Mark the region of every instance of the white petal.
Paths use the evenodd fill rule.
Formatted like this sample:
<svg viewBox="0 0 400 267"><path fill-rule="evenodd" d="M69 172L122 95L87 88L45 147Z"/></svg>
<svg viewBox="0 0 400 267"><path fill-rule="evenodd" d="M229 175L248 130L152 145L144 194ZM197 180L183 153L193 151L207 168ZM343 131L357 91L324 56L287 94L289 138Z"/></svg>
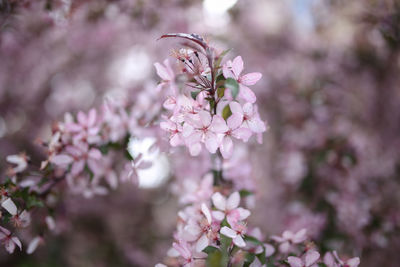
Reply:
<svg viewBox="0 0 400 267"><path fill-rule="evenodd" d="M231 238L235 238L237 236L237 232L233 230L226 226L225 226L221 228L220 233L226 236Z"/></svg>
<svg viewBox="0 0 400 267"><path fill-rule="evenodd" d="M226 203L226 209L228 210L232 210L238 207L240 202L240 196L239 192L235 191L237 192L232 193L229 197Z"/></svg>
<svg viewBox="0 0 400 267"><path fill-rule="evenodd" d="M28 246L27 250L27 254L32 254L36 249L39 245L41 241L41 237L34 237L36 238L32 239Z"/></svg>
<svg viewBox="0 0 400 267"><path fill-rule="evenodd" d="M251 212L249 210L242 208L238 208L237 210L239 211L240 217L239 219L242 220L244 220L250 216Z"/></svg>
<svg viewBox="0 0 400 267"><path fill-rule="evenodd" d="M214 193L212 197L212 201L215 207L220 210L225 211L226 207L226 199L221 193L217 192L215 193Z"/></svg>
<svg viewBox="0 0 400 267"><path fill-rule="evenodd" d="M288 256L288 261L290 265L290 267L303 267L303 263L301 259L297 257L290 256L289 258Z"/></svg>
<svg viewBox="0 0 400 267"><path fill-rule="evenodd" d="M200 239L196 242L196 251L199 252L200 252L209 245L209 240L205 234L203 235L202 235Z"/></svg>
<svg viewBox="0 0 400 267"><path fill-rule="evenodd" d="M349 267L357 267L360 263L360 259L357 257L353 258L352 258L347 261L347 265L349 265Z"/></svg>
<svg viewBox="0 0 400 267"><path fill-rule="evenodd" d="M311 266L315 263L317 262L320 257L320 254L316 251L309 251L305 256L305 264L307 267Z"/></svg>
<svg viewBox="0 0 400 267"><path fill-rule="evenodd" d="M246 245L246 244L241 235L237 235L233 240L233 243L239 247L245 247Z"/></svg>
<svg viewBox="0 0 400 267"><path fill-rule="evenodd" d="M17 208L13 201L12 202L11 198L8 198L1 204L3 208L7 210L11 215L15 216L17 213Z"/></svg>
<svg viewBox="0 0 400 267"><path fill-rule="evenodd" d="M201 209L207 220L210 225L212 221L211 217L211 214L209 209L204 202L203 204L202 202Z"/></svg>
<svg viewBox="0 0 400 267"><path fill-rule="evenodd" d="M225 213L220 211L212 211L212 216L215 220L220 221L222 221L225 217Z"/></svg>

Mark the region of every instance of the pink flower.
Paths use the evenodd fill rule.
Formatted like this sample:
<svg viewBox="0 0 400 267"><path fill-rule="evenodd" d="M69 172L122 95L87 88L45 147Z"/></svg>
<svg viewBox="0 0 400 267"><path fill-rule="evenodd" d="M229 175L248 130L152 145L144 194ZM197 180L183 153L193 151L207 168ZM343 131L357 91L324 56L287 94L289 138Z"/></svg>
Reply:
<svg viewBox="0 0 400 267"><path fill-rule="evenodd" d="M99 135L100 129L98 125L98 119L97 112L94 108L89 111L87 115L81 111L77 113L77 122L66 123L65 127L67 131L74 133L73 140L74 143L85 142L92 144L99 142L101 139Z"/></svg>
<svg viewBox="0 0 400 267"><path fill-rule="evenodd" d="M238 114L243 117L243 121L252 132L256 133L260 133L264 132L268 129L267 128L265 124L260 118L258 113L251 103L245 103L242 108L242 106L237 102L232 101L229 105L232 112L232 114Z"/></svg>
<svg viewBox="0 0 400 267"><path fill-rule="evenodd" d="M183 266L186 267L190 267L194 266L194 256L192 253L192 249L189 243L185 241L181 240L179 242L175 242L173 243L173 247L179 254L183 259Z"/></svg>
<svg viewBox="0 0 400 267"><path fill-rule="evenodd" d="M154 64L155 67L158 75L162 80L155 90L160 91L165 86L170 86L174 95L176 94L176 87L174 82L175 78L175 74L171 67L169 62L167 58L163 63L165 64L163 65L159 63L158 62Z"/></svg>
<svg viewBox="0 0 400 267"><path fill-rule="evenodd" d="M221 133L222 140L219 147L221 152L222 156L226 159L231 157L233 152L233 144L232 137L243 140L246 143L253 133L247 128L242 126L243 118L244 117L237 113L232 115L227 119L227 123L221 116L214 116L214 122L213 127L217 133Z"/></svg>
<svg viewBox="0 0 400 267"><path fill-rule="evenodd" d="M282 237L278 236L272 236L271 238L279 243L280 243L279 249L281 253L287 253L290 251L292 243L293 244L298 244L304 242L307 238L306 234L307 230L306 229L302 229L296 233L294 233L290 231L284 231L282 235Z"/></svg>
<svg viewBox="0 0 400 267"><path fill-rule="evenodd" d="M207 149L210 153L215 153L219 146L216 134L213 130L212 118L209 112L203 110L196 114L189 114L185 117L186 123L184 124L182 133L185 140L187 146L192 156L197 156L201 151L201 142L204 143ZM214 117L219 116L215 115Z"/></svg>
<svg viewBox="0 0 400 267"><path fill-rule="evenodd" d="M204 217L200 220L196 221L191 221L186 225L184 230L191 236L194 237L193 240L187 240L190 241L196 241L195 248L196 252L201 252L205 248L213 241L216 234L213 230L212 219L210 211L208 207L203 202L201 206L201 211Z"/></svg>
<svg viewBox="0 0 400 267"><path fill-rule="evenodd" d="M215 192L212 197L212 201L214 205L218 210L212 212L214 218L220 221L222 221L226 216L229 224L234 224L241 220L246 219L250 215L250 211L246 209L238 207L240 202L240 196L239 192L235 192L231 194L228 198L226 198L218 192Z"/></svg>
<svg viewBox="0 0 400 267"><path fill-rule="evenodd" d="M357 267L360 263L360 259L357 257L351 258L345 261L341 260L338 256L337 252L335 251L332 252L334 253L327 252L324 257L323 260L324 263L329 267Z"/></svg>
<svg viewBox="0 0 400 267"><path fill-rule="evenodd" d="M288 257L288 260L290 267L317 267L318 265L316 264L320 257L320 255L317 251L311 250L310 250L305 254L301 258L292 256Z"/></svg>
<svg viewBox="0 0 400 267"><path fill-rule="evenodd" d="M84 169L86 163L89 168L93 173L97 174L100 168L99 166L99 162L102 156L100 151L96 148L90 148L86 143L82 143L75 146L70 146L66 147L65 151L72 157L74 161L72 162L71 171L71 175L79 175Z"/></svg>
<svg viewBox="0 0 400 267"><path fill-rule="evenodd" d="M1 206L5 209L12 215L14 216L17 215L17 208L15 204L12 200L11 198L7 197L3 200L2 201ZM3 196L2 198L4 198Z"/></svg>
<svg viewBox="0 0 400 267"><path fill-rule="evenodd" d="M2 241L5 246L6 249L10 254L14 252L16 244L22 251L22 245L20 241L17 237L13 236L12 236L10 231L0 226L0 241Z"/></svg>
<svg viewBox="0 0 400 267"><path fill-rule="evenodd" d="M12 220L15 227L20 228L24 228L28 226L30 224L31 220L30 213L25 210L24 210L19 214L17 214L13 216L11 220Z"/></svg>
<svg viewBox="0 0 400 267"><path fill-rule="evenodd" d="M220 233L230 238L232 238L233 243L237 246L242 248L246 246L246 244L243 238L245 233L246 233L246 227L244 224L240 223L233 223L230 228L226 226L222 227L220 231Z"/></svg>
<svg viewBox="0 0 400 267"><path fill-rule="evenodd" d="M257 81L261 79L262 74L257 72L245 74L246 75L241 75L243 68L243 61L241 56L237 56L233 61L229 60L223 66L223 74L225 78L232 78L236 80L239 84L239 96L243 99L253 104L256 100L256 97L253 91L249 88L247 86L253 85L257 83Z"/></svg>
<svg viewBox="0 0 400 267"><path fill-rule="evenodd" d="M182 125L171 120L166 120L168 121L162 122L160 124L160 128L170 133L169 141L172 147L174 147L183 144L184 142L183 138L182 133L183 128Z"/></svg>

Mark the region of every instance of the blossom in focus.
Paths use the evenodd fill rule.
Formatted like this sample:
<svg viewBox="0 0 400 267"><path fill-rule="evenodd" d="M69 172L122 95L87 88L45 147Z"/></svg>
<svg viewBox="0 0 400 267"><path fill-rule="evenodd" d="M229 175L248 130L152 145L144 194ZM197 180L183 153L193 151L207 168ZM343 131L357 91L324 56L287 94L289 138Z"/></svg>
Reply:
<svg viewBox="0 0 400 267"><path fill-rule="evenodd" d="M255 84L262 78L262 74L257 72L245 74L246 75L241 75L244 67L244 64L241 56L237 56L233 61L229 60L223 66L223 74L225 78L231 78L235 79L238 83L240 88L239 92L239 96L246 101L252 103L256 102L256 97L254 93L251 89L247 87Z"/></svg>

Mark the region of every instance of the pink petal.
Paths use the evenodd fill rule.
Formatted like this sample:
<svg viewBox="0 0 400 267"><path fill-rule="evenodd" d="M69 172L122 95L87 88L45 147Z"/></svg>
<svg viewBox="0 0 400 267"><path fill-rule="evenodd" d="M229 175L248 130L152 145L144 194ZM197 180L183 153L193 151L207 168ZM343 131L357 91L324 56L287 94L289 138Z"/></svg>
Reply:
<svg viewBox="0 0 400 267"><path fill-rule="evenodd" d="M209 240L205 234L203 235L202 235L200 239L196 242L196 250L197 252L201 252L204 249L209 245Z"/></svg>
<svg viewBox="0 0 400 267"><path fill-rule="evenodd" d="M230 61L229 61L223 65L223 69L222 69L224 77L227 79L227 78L231 78L236 79L237 77L236 78L230 68L230 66L232 62Z"/></svg>
<svg viewBox="0 0 400 267"><path fill-rule="evenodd" d="M37 248L41 242L42 238L38 236L34 238L30 241L30 242L27 249L27 254L32 254Z"/></svg>
<svg viewBox="0 0 400 267"><path fill-rule="evenodd" d="M256 96L253 91L249 88L241 84L239 84L240 89L239 90L239 96L246 101L250 103L255 103L256 101Z"/></svg>
<svg viewBox="0 0 400 267"><path fill-rule="evenodd" d="M237 113L233 113L227 120L227 124L229 128L233 130L238 128L241 124L242 125L243 120L243 116L242 115Z"/></svg>
<svg viewBox="0 0 400 267"><path fill-rule="evenodd" d="M190 151L191 156L198 156L200 154L201 150L201 144L199 143L194 143L196 144L192 144L188 147L189 149L189 153Z"/></svg>
<svg viewBox="0 0 400 267"><path fill-rule="evenodd" d="M83 160L79 160L79 161L74 163L71 168L71 173L72 175L76 175L83 171L85 165L85 161Z"/></svg>
<svg viewBox="0 0 400 267"><path fill-rule="evenodd" d="M320 254L316 251L310 251L306 253L305 258L305 264L307 267L311 266L317 262L320 257Z"/></svg>
<svg viewBox="0 0 400 267"><path fill-rule="evenodd" d="M1 206L8 211L11 215L15 216L17 213L17 208L15 204L12 200L11 198L7 198L6 200L2 202Z"/></svg>
<svg viewBox="0 0 400 267"><path fill-rule="evenodd" d="M72 163L73 159L73 158L68 155L62 154L58 155L56 155L51 158L50 161L52 163L56 165L59 165L64 166L69 164Z"/></svg>
<svg viewBox="0 0 400 267"><path fill-rule="evenodd" d="M208 223L211 224L212 220L211 218L211 214L209 209L205 203L202 203L201 208L202 212L206 218Z"/></svg>
<svg viewBox="0 0 400 267"><path fill-rule="evenodd" d="M239 206L240 200L240 196L239 192L235 191L237 192L232 193L229 197L226 203L226 208L227 210L231 210L235 209Z"/></svg>
<svg viewBox="0 0 400 267"><path fill-rule="evenodd" d="M89 112L88 114L87 123L88 127L90 127L94 126L95 122L96 122L97 114L96 109L92 108Z"/></svg>
<svg viewBox="0 0 400 267"><path fill-rule="evenodd" d="M232 132L232 136L238 139L240 139L244 141L244 142L248 142L248 141L252 134L252 131L250 129L243 127L240 128L233 131Z"/></svg>
<svg viewBox="0 0 400 267"><path fill-rule="evenodd" d="M211 127L210 127L212 131L213 131L216 133L224 133L228 131L229 129L225 121L221 116L217 115L215 115L212 120Z"/></svg>
<svg viewBox="0 0 400 267"><path fill-rule="evenodd" d="M290 267L303 267L303 263L301 259L297 257L290 256L289 258L288 256L288 260Z"/></svg>
<svg viewBox="0 0 400 267"><path fill-rule="evenodd" d="M242 248L246 246L246 244L241 235L237 235L234 239L233 237L233 242L236 246L241 247L242 247Z"/></svg>
<svg viewBox="0 0 400 267"><path fill-rule="evenodd" d="M349 265L349 267L357 267L360 263L360 259L357 257L353 258L352 258L347 261L347 265Z"/></svg>
<svg viewBox="0 0 400 267"><path fill-rule="evenodd" d="M212 201L215 207L220 210L225 211L226 205L226 199L221 193L217 192L212 195Z"/></svg>
<svg viewBox="0 0 400 267"><path fill-rule="evenodd" d="M250 216L251 212L248 210L240 207L236 209L239 211L240 216L240 220L244 220Z"/></svg>
<svg viewBox="0 0 400 267"><path fill-rule="evenodd" d="M227 159L231 157L233 152L233 144L232 140L229 136L225 136L222 141L221 145L220 146L220 150L222 155L224 159Z"/></svg>
<svg viewBox="0 0 400 267"><path fill-rule="evenodd" d="M244 64L241 56L237 56L233 61L232 66L232 70L235 76L238 77L239 77L241 73L243 70L243 68Z"/></svg>
<svg viewBox="0 0 400 267"><path fill-rule="evenodd" d="M215 220L220 221L222 221L225 217L225 213L220 211L212 211L212 216Z"/></svg>
<svg viewBox="0 0 400 267"><path fill-rule="evenodd" d="M262 75L261 73L255 72L253 73L249 73L240 77L240 82L245 85L248 86L254 85L255 84L261 79Z"/></svg>
<svg viewBox="0 0 400 267"><path fill-rule="evenodd" d="M306 232L307 234L307 229L304 228L302 229L295 234L292 239L293 243L298 244L296 243L301 243L307 239Z"/></svg>
<svg viewBox="0 0 400 267"><path fill-rule="evenodd" d="M14 252L15 248L15 243L11 240L6 240L8 241L4 241L6 242L4 243L6 251L11 254Z"/></svg>
<svg viewBox="0 0 400 267"><path fill-rule="evenodd" d="M85 114L81 111L79 111L77 115L77 119L79 124L82 125L87 125L87 118Z"/></svg>
<svg viewBox="0 0 400 267"><path fill-rule="evenodd" d="M254 118L247 121L249 128L255 133L261 133L266 131L266 127L264 123L261 120L257 118Z"/></svg>
<svg viewBox="0 0 400 267"><path fill-rule="evenodd" d="M235 238L237 235L236 231L232 230L233 229L226 227L228 226L225 226L221 228L220 233L226 236L231 238Z"/></svg>
<svg viewBox="0 0 400 267"><path fill-rule="evenodd" d="M169 72L168 72L167 68L162 65L158 62L154 64L157 73L160 78L165 81L170 81L171 77ZM165 64L165 61L164 62Z"/></svg>
<svg viewBox="0 0 400 267"><path fill-rule="evenodd" d="M218 148L219 145L217 139L216 135L211 132L208 132L206 135L205 145L207 149L210 153L215 153Z"/></svg>
<svg viewBox="0 0 400 267"><path fill-rule="evenodd" d="M243 110L242 106L237 102L233 101L234 102L230 102L229 105L232 113L234 114L238 114L243 116L244 113Z"/></svg>
<svg viewBox="0 0 400 267"><path fill-rule="evenodd" d="M201 125L206 127L210 125L211 123L211 118L212 120L210 113L206 111L200 111L199 114L201 123L203 124Z"/></svg>
<svg viewBox="0 0 400 267"><path fill-rule="evenodd" d="M101 154L100 150L96 149L97 148L92 148L89 152L88 154L90 158L94 159L99 160L102 158L102 154Z"/></svg>

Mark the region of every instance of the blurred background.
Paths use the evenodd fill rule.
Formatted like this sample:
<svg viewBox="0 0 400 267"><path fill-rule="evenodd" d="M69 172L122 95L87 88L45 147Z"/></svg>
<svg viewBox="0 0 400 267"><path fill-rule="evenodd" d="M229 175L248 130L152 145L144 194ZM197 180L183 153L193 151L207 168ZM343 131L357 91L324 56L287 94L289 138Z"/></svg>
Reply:
<svg viewBox="0 0 400 267"><path fill-rule="evenodd" d="M400 3L395 0L154 0L0 0L0 173L5 171L5 155L26 151L36 163L44 158L43 151L33 142L38 138L47 139L50 135L51 123L62 118L66 111L86 110L101 103L106 95L119 95L134 102L141 89L155 87L158 80L153 64L169 56L173 43L155 40L164 33L175 32L197 33L206 36L213 45L222 49L233 48L229 56L242 55L247 72L260 71L264 77L254 88L262 118L268 121L270 129L264 136L264 145L250 145L249 157L253 166L252 174L257 184L256 204L251 221L268 234L280 234L284 229L298 230L306 226L314 241L325 249L336 249L343 254L360 256L362 267L398 266L400 245ZM46 237L46 243L32 256L17 252L10 256L0 249L0 266L151 266L162 260L171 243L178 208L177 199L170 193L169 182L157 188L139 189L135 186L124 186L107 196L90 199L66 194L58 208L56 217L59 231Z"/></svg>

